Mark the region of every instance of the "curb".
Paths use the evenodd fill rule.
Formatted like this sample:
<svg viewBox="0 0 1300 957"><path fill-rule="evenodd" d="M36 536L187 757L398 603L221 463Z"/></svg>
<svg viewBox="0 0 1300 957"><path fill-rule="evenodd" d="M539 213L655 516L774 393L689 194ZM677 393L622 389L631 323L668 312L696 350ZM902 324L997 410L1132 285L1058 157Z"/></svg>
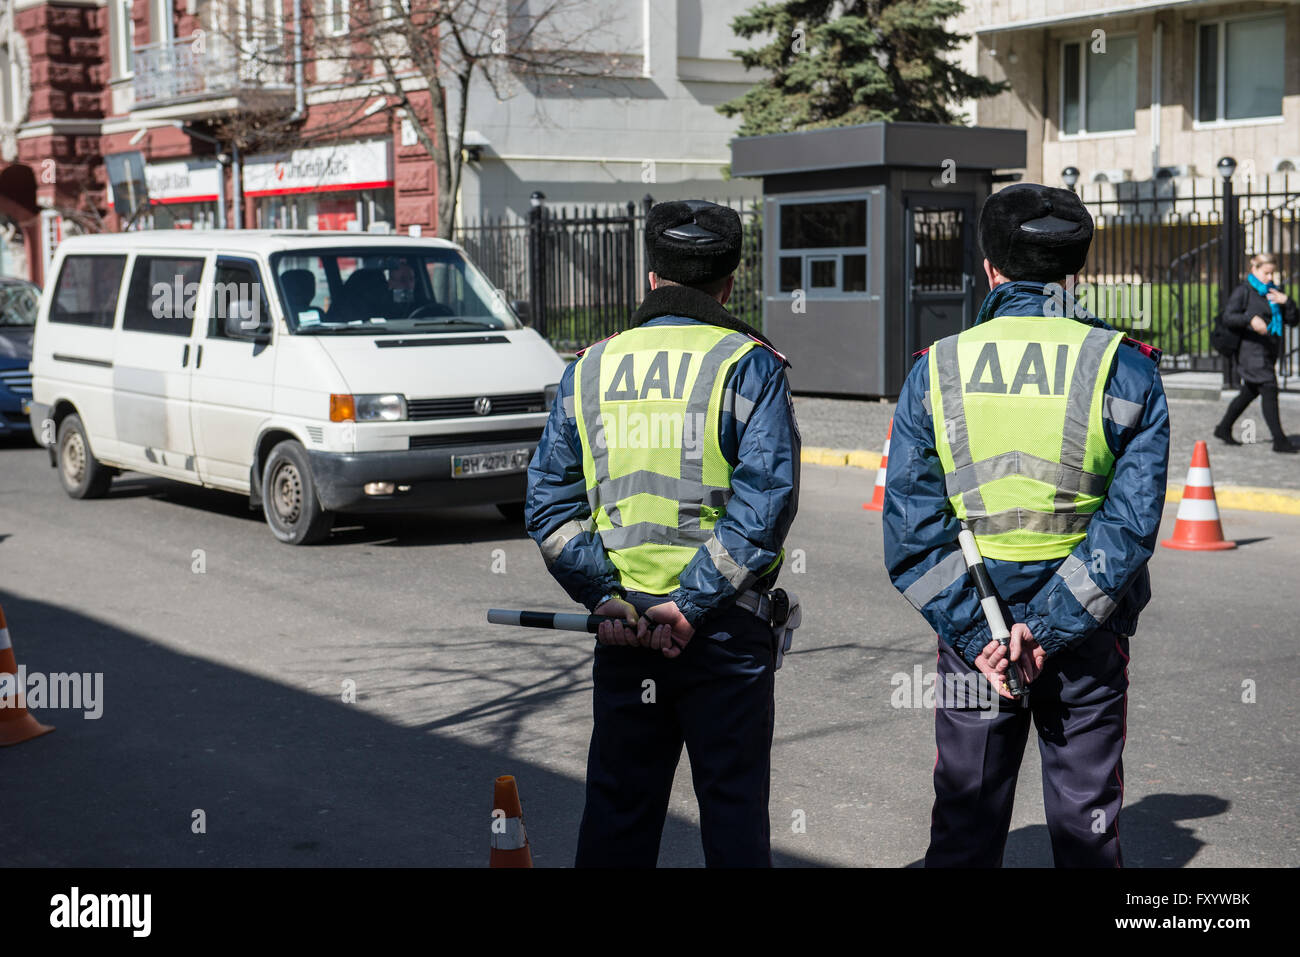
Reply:
<svg viewBox="0 0 1300 957"><path fill-rule="evenodd" d="M1218 506L1223 509L1246 510L1300 516L1300 490L1294 490L1246 486L1216 485L1215 494ZM866 450L849 450L820 447L806 447L801 450L801 463L838 467L853 467L871 470L879 469L882 453ZM1183 484L1167 486L1166 503L1176 503L1182 500Z"/></svg>

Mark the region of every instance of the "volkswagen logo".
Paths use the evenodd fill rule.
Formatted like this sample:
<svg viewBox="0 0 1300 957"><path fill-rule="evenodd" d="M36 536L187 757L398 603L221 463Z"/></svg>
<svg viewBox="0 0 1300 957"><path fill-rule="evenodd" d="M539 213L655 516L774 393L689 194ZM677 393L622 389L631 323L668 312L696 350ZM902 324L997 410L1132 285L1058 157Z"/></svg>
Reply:
<svg viewBox="0 0 1300 957"><path fill-rule="evenodd" d="M476 414L481 416L490 414L492 410L492 403L489 397L483 396L476 399L474 403L474 410Z"/></svg>

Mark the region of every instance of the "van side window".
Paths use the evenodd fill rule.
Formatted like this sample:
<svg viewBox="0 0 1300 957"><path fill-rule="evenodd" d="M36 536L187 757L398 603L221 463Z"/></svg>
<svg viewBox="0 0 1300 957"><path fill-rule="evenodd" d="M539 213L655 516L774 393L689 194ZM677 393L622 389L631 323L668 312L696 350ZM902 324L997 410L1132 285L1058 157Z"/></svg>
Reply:
<svg viewBox="0 0 1300 957"><path fill-rule="evenodd" d="M126 260L126 256L102 255L76 255L66 257L59 275L49 314L49 321L107 328L112 327L116 311L117 299Z"/></svg>
<svg viewBox="0 0 1300 957"><path fill-rule="evenodd" d="M123 330L189 337L191 333L199 283L204 263L202 258L181 258L150 256L137 256L128 286L123 323Z"/></svg>
<svg viewBox="0 0 1300 957"><path fill-rule="evenodd" d="M267 300L257 267L253 263L218 259L207 338L229 338L224 330L227 316L235 317L248 332L271 332L272 321Z"/></svg>

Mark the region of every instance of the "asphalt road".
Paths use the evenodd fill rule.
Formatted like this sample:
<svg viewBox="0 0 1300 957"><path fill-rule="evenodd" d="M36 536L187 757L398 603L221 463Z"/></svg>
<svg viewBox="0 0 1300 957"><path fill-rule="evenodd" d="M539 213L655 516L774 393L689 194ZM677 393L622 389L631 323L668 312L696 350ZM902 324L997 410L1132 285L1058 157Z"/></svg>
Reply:
<svg viewBox="0 0 1300 957"><path fill-rule="evenodd" d="M494 776L515 774L538 866L569 866L574 852L590 723L590 641L582 636L493 627L484 622L486 607L567 608L530 540L488 508L341 524L327 546L295 549L279 545L239 498L138 476L121 477L105 501L67 500L40 449L0 447L0 595L20 661L31 672L103 673L102 717L90 721L74 709L40 711L56 733L0 752L0 860L10 865L485 865ZM1130 866L1300 866L1296 569L1300 561L1300 518L1227 511L1227 533L1245 544L1229 554L1159 551L1153 563L1155 599L1133 644L1122 838ZM869 471L805 466L802 508L787 548L801 550L806 569L783 580L805 603L804 626L778 680L771 813L778 865L902 866L917 863L926 848L934 751L930 711L892 707L893 676L934 666L934 637L882 570L879 516L861 509L875 475ZM1050 865L1036 753L1031 743L1022 769L1007 864ZM660 858L664 865L702 864L687 759L683 755ZM1244 681L1255 682L1256 702L1242 702Z"/></svg>

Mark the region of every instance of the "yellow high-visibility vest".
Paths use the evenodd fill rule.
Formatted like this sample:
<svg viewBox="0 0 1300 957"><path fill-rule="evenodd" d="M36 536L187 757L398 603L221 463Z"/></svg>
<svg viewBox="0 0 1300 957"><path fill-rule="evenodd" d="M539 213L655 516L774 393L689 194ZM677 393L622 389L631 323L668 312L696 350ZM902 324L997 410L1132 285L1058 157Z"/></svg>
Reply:
<svg viewBox="0 0 1300 957"><path fill-rule="evenodd" d="M930 402L935 430L936 448L945 471L946 490L958 518L968 523L984 556L1024 562L1065 556L1084 538L1092 514L1101 506L1113 472L1114 457L1106 441L1102 420L1104 386L1123 333L1094 327L1069 318L998 317L940 341L929 350Z"/></svg>
<svg viewBox="0 0 1300 957"><path fill-rule="evenodd" d="M677 589L680 576L702 544L708 542L731 497L731 468L718 443L721 412L734 398L725 387L728 372L757 343L745 335L716 326L693 324L633 328L590 347L578 361L575 373L574 411L582 448L583 470L594 525L626 589L662 595Z"/></svg>

